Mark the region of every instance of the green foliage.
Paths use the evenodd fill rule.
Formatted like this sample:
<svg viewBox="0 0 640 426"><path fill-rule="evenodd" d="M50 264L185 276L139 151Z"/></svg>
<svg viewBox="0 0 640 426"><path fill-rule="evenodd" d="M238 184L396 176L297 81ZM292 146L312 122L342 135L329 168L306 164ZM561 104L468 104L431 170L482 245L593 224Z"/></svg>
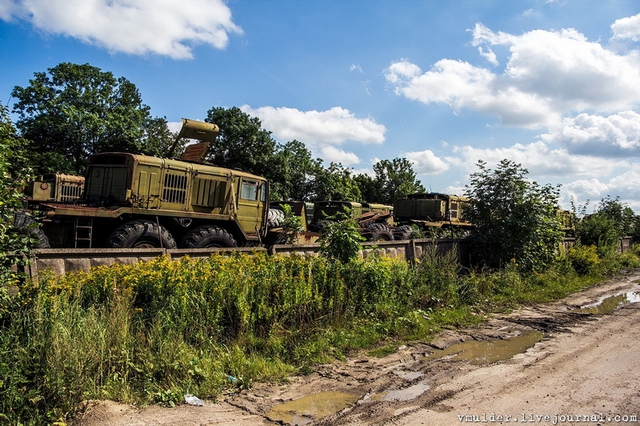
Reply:
<svg viewBox="0 0 640 426"><path fill-rule="evenodd" d="M586 246L582 245L577 245L573 247L570 247L567 254L567 258L571 264L572 268L580 275L588 275L597 272L599 264L599 257L595 246L593 245Z"/></svg>
<svg viewBox="0 0 640 426"><path fill-rule="evenodd" d="M416 179L416 174L411 163L405 158L395 158L392 160L380 160L372 167L376 175L376 179L381 190L377 197L376 201L386 204L393 204L397 199L408 194L419 193L426 192L420 181Z"/></svg>
<svg viewBox="0 0 640 426"><path fill-rule="evenodd" d="M619 246L620 237L618 231L618 227L614 220L602 213L598 212L582 218L578 223L576 233L578 239L583 246L591 246L597 249L599 255L604 256L610 255L616 252Z"/></svg>
<svg viewBox="0 0 640 426"><path fill-rule="evenodd" d="M320 253L326 258L331 261L336 261L345 264L356 258L362 249L361 242L366 240L361 234L357 223L345 213L340 212L332 216L328 217L324 227L323 227L319 241L320 245Z"/></svg>
<svg viewBox="0 0 640 426"><path fill-rule="evenodd" d="M87 156L96 152L115 151L135 152L156 155L160 154L168 131L165 120L151 118L148 106L144 105L136 86L123 77L117 78L110 72L103 72L99 68L86 64L61 63L45 72L36 72L28 87L14 87L12 94L17 100L12 110L20 115L16 125L22 134L31 143L21 148L40 173L49 172L83 173Z"/></svg>
<svg viewBox="0 0 640 426"><path fill-rule="evenodd" d="M604 257L609 256L617 252L620 246L620 238L632 235L636 232L636 223L637 219L632 209L627 205L621 202L618 197L614 198L607 196L597 205L594 213L590 214L586 214L588 202L579 207L574 207L574 211L582 219L578 221L576 229L576 235L581 244L586 246L591 245L596 246L600 256Z"/></svg>
<svg viewBox="0 0 640 426"><path fill-rule="evenodd" d="M261 127L261 122L258 118L250 116L237 107L228 108L214 107L209 110L205 121L219 125L220 132L216 143L211 147L209 160L214 164L221 167L234 168L270 178L274 166L273 162L276 151L276 141L271 137L271 133Z"/></svg>
<svg viewBox="0 0 640 426"><path fill-rule="evenodd" d="M298 234L304 231L304 227L302 223L302 216L296 216L293 211L291 205L287 204L283 204L281 205L284 215L284 220L282 226L282 238L278 239L280 243L289 244L293 244L297 239Z"/></svg>
<svg viewBox="0 0 640 426"><path fill-rule="evenodd" d="M301 141L294 140L282 145L278 145L274 158L270 165L270 173L268 176L272 182L272 199L299 200L309 200L315 191L314 188L314 177L321 173L323 169L321 159L312 159L311 153Z"/></svg>
<svg viewBox="0 0 640 426"><path fill-rule="evenodd" d="M100 398L130 402L175 405L187 392L205 398L250 387L256 381L283 381L290 373L312 371L314 363L343 359L350 351L388 342L376 354L388 353L394 339L426 339L444 327L472 324L484 319L478 312L511 309L518 303L549 301L596 282L598 275L579 277L564 261L541 273L522 275L513 262L497 273L459 270L455 252L442 256L429 249L414 270L402 259L392 259L375 255L343 264L316 257L235 254L171 261L164 257L145 263L99 267L88 273L69 274L63 277L42 272L39 284L25 283L12 298L12 315L0 323L0 423L40 425L67 419L81 400ZM628 261L640 262L636 252L630 252Z"/></svg>
<svg viewBox="0 0 640 426"><path fill-rule="evenodd" d="M23 168L24 162L20 155L19 147L23 145L24 141L16 136L16 130L11 122L6 107L0 104L0 323L11 311L11 300L9 292L16 282L18 276L13 271L13 267L23 263L20 254L27 252L32 242L31 238L27 235L17 232L13 229L15 212L22 207L22 196L21 189L31 170Z"/></svg>
<svg viewBox="0 0 640 426"><path fill-rule="evenodd" d="M527 271L543 269L553 262L563 235L557 213L557 206L559 194L558 188L550 185L541 186L525 178L528 171L512 161L504 159L500 162L495 170L488 169L483 161L478 162L479 171L470 175L470 183L466 188L466 194L470 199L470 207L465 210L465 216L474 226L472 233L475 250L488 267L505 267L513 258L522 270Z"/></svg>
<svg viewBox="0 0 640 426"><path fill-rule="evenodd" d="M325 201L355 201L361 198L360 190L352 174L352 170L337 163L332 162L329 167L321 170L315 177L313 185L313 191L312 200Z"/></svg>

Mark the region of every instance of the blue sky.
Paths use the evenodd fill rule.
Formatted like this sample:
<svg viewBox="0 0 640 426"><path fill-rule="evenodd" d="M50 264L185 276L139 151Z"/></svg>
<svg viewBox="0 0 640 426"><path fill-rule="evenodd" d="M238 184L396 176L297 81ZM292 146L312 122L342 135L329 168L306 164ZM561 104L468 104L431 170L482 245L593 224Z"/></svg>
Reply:
<svg viewBox="0 0 640 426"><path fill-rule="evenodd" d="M298 138L317 156L369 174L375 161L403 156L411 161L423 185L431 191L461 194L479 159L492 168L504 157L529 169L529 176L541 184L561 184L562 205L568 207L571 196L580 204L590 199L592 205L607 195L618 196L640 213L640 3L636 0L453 0L449 1L301 0L0 0L0 103L11 105L10 93L14 86L27 86L34 72L42 72L62 62L88 63L134 82L153 115L178 123L180 118L203 119L210 107L238 107L259 119L280 143Z"/></svg>

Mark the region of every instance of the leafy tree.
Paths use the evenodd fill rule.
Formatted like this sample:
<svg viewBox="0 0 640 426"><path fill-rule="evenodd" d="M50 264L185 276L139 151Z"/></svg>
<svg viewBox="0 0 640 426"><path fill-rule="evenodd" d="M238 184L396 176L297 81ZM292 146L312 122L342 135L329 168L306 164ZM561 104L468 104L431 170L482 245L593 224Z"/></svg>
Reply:
<svg viewBox="0 0 640 426"><path fill-rule="evenodd" d="M15 128L10 120L7 108L0 104L0 321L5 316L9 300L7 286L15 278L10 268L19 262L18 257L10 257L8 253L15 253L26 252L31 242L29 236L18 232L14 232L14 214L21 206L22 194L20 189L28 176L30 170L17 168L15 164L24 164L24 160L19 157L19 152L16 148L24 145L24 141L17 137Z"/></svg>
<svg viewBox="0 0 640 426"><path fill-rule="evenodd" d="M380 194L382 193L382 186L380 181L366 174L359 174L354 177L354 180L360 191L362 197L357 201L364 202L379 202L381 198Z"/></svg>
<svg viewBox="0 0 640 426"><path fill-rule="evenodd" d="M528 171L512 161L503 159L494 170L487 169L485 162L480 160L477 164L481 171L470 174L470 184L466 186L466 194L470 199L470 205L464 214L474 225L472 236L475 250L486 264L491 267L501 267L514 259L523 271L540 270L552 262L563 238L563 234L557 212L559 193L559 186L546 185L542 186L525 178Z"/></svg>
<svg viewBox="0 0 640 426"><path fill-rule="evenodd" d="M293 140L283 145L279 145L272 164L271 169L270 177L272 181L272 199L295 200L303 201L309 200L313 192L314 180L315 176L321 173L323 169L320 159L312 159L311 153L301 141Z"/></svg>
<svg viewBox="0 0 640 426"><path fill-rule="evenodd" d="M323 200L330 201L334 200L349 201L356 201L361 199L360 191L350 169L345 167L340 163L334 163L332 162L329 167L321 170L317 174L313 183L314 194L312 195L313 200Z"/></svg>
<svg viewBox="0 0 640 426"><path fill-rule="evenodd" d="M32 142L23 150L40 172L58 171L72 173L83 173L87 156L96 152L115 151L136 152L154 155L160 152L158 135L167 129L158 132L158 126L166 128L166 122L151 119L148 106L144 105L135 85L123 77L117 78L110 72L103 72L99 68L86 64L61 63L45 72L36 72L28 87L15 86L11 95L17 99L12 111L19 115L16 125L23 137Z"/></svg>
<svg viewBox="0 0 640 426"><path fill-rule="evenodd" d="M261 122L258 118L249 116L237 107L228 108L214 107L208 111L205 121L219 125L220 133L216 142L211 148L209 160L220 167L234 168L270 178L274 168L274 161L277 145L276 141L271 137L271 132L261 128Z"/></svg>
<svg viewBox="0 0 640 426"><path fill-rule="evenodd" d="M144 126L144 131L142 139L143 150L146 155L151 155L166 158L179 158L184 151L186 139L177 140L176 147L172 147L176 141L177 134L171 131L168 126L168 123L165 117L148 117Z"/></svg>
<svg viewBox="0 0 640 426"><path fill-rule="evenodd" d="M583 246L595 246L599 255L604 256L614 253L618 249L620 238L630 235L635 233L636 216L632 209L627 205L619 201L619 197L613 198L609 196L603 198L596 208L595 212L591 214L585 214L588 203L580 207L577 213L581 218L577 226L576 232L578 239Z"/></svg>
<svg viewBox="0 0 640 426"><path fill-rule="evenodd" d="M622 237L631 235L634 231L635 223L635 213L629 206L621 202L619 196L613 198L607 194L607 197L602 199L598 207L598 212L604 215L614 221L618 236Z"/></svg>
<svg viewBox="0 0 640 426"><path fill-rule="evenodd" d="M375 201L392 205L396 200L404 195L420 192L426 192L420 181L416 179L416 174L410 161L405 158L395 158L392 160L382 160L376 163L373 167L375 174L376 187L380 191L377 199L366 200L370 202Z"/></svg>

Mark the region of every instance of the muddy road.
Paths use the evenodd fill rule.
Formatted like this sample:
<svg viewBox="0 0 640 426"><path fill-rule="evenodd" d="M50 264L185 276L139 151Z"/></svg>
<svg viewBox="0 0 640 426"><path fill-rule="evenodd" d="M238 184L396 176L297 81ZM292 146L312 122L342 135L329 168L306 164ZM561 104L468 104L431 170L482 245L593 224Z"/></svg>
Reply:
<svg viewBox="0 0 640 426"><path fill-rule="evenodd" d="M402 347L396 353L383 358L359 356L340 363L318 366L312 375L292 378L286 385L260 384L248 391L225 397L216 402L206 401L203 407L183 405L175 408L149 407L141 410L111 402L92 402L74 424L86 426L129 425L249 425L264 424L363 425L445 425L482 423L493 424L640 424L640 271L636 270L596 287L570 296L562 301L523 308L508 315L499 315L474 328L444 332L433 342Z"/></svg>

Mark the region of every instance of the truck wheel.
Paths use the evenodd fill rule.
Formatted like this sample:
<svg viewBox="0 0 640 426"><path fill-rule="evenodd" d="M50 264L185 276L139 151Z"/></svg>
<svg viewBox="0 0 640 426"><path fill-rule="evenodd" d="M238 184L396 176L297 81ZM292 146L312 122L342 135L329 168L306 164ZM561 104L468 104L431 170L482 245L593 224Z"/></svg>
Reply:
<svg viewBox="0 0 640 426"><path fill-rule="evenodd" d="M227 231L215 225L203 225L189 232L180 242L180 247L185 248L199 248L222 247L237 247L237 242L233 236Z"/></svg>
<svg viewBox="0 0 640 426"><path fill-rule="evenodd" d="M371 232L368 236L369 241L393 241L394 237L393 235L390 231L386 231L382 230L384 231L375 231Z"/></svg>
<svg viewBox="0 0 640 426"><path fill-rule="evenodd" d="M170 233L162 225L158 231L158 225L154 222L147 220L133 220L122 225L115 230L107 240L106 247L111 248L158 248L160 247L169 249L176 248L176 242Z"/></svg>
<svg viewBox="0 0 640 426"><path fill-rule="evenodd" d="M413 232L412 227L409 225L401 225L394 230L394 238L397 240L407 240L411 239Z"/></svg>
<svg viewBox="0 0 640 426"><path fill-rule="evenodd" d="M32 237L34 242L32 248L38 249L41 248L50 248L50 244L48 238L44 233L37 222L30 216L23 212L16 212L14 216L13 225L13 230L23 235L26 235Z"/></svg>

